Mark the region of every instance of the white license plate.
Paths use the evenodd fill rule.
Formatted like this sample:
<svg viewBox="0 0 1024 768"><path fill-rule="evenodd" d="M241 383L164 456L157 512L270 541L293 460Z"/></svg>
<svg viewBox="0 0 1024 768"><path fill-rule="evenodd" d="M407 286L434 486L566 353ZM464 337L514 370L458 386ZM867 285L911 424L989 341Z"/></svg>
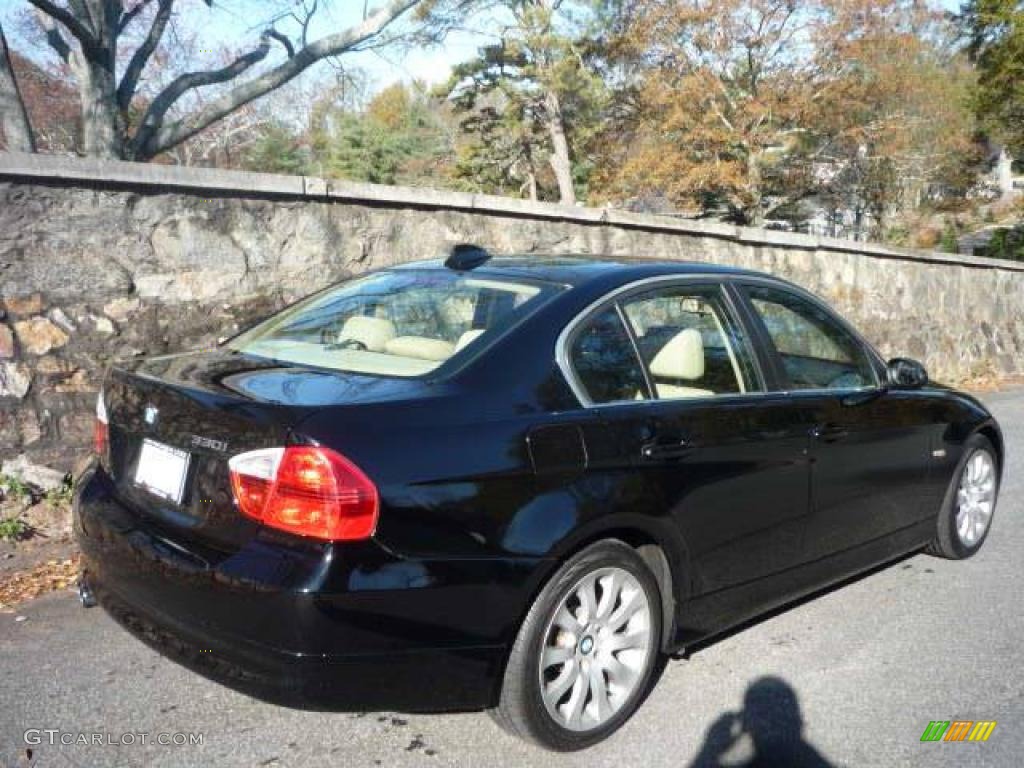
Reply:
<svg viewBox="0 0 1024 768"><path fill-rule="evenodd" d="M136 484L157 496L179 504L183 495L189 460L189 453L148 439L144 439L141 450L134 480Z"/></svg>

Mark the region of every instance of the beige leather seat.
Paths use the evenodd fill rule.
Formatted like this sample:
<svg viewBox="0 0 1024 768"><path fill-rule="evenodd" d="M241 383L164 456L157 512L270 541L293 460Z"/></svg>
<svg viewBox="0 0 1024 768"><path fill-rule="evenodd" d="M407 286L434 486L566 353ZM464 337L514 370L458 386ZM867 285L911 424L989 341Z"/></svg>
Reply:
<svg viewBox="0 0 1024 768"><path fill-rule="evenodd" d="M392 355L432 361L445 361L454 354L455 346L448 341L416 336L398 336L387 341L384 348L385 352Z"/></svg>
<svg viewBox="0 0 1024 768"><path fill-rule="evenodd" d="M671 383L664 383L658 379L693 381L703 378L705 371L705 359L702 335L698 330L690 328L679 332L656 354L649 366L658 397L663 399L706 397L713 396L714 392L710 390Z"/></svg>
<svg viewBox="0 0 1024 768"><path fill-rule="evenodd" d="M339 335L339 343L348 340L357 341L365 346L368 351L383 352L388 341L396 337L396 329L393 323L387 319L365 316L353 316L346 321Z"/></svg>
<svg viewBox="0 0 1024 768"><path fill-rule="evenodd" d="M455 345L455 353L460 351L474 341L485 332L485 329L472 329L462 334Z"/></svg>

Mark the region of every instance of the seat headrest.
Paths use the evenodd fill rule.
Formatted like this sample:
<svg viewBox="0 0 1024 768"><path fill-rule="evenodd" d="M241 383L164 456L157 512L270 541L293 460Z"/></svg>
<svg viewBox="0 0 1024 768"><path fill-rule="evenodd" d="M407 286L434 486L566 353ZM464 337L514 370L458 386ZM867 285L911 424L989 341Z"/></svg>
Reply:
<svg viewBox="0 0 1024 768"><path fill-rule="evenodd" d="M390 320L367 316L353 316L346 321L339 335L339 341L352 340L362 343L369 351L382 352L387 342L396 336L396 328Z"/></svg>
<svg viewBox="0 0 1024 768"><path fill-rule="evenodd" d="M703 377L705 370L705 361L702 335L698 330L690 328L681 331L671 338L654 357L650 364L651 375L665 378L676 379L695 380Z"/></svg>
<svg viewBox="0 0 1024 768"><path fill-rule="evenodd" d="M389 340L385 346L385 351L389 354L399 356L438 362L442 362L451 357L454 351L453 345L448 341L426 337L410 336L400 336Z"/></svg>
<svg viewBox="0 0 1024 768"><path fill-rule="evenodd" d="M485 332L485 329L472 329L462 334L455 345L455 352L460 351L474 341Z"/></svg>

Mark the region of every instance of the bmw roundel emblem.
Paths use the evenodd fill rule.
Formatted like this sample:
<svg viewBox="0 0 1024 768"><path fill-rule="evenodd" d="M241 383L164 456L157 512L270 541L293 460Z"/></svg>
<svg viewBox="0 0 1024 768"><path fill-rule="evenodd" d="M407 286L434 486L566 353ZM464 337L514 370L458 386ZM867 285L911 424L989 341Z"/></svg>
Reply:
<svg viewBox="0 0 1024 768"><path fill-rule="evenodd" d="M155 425L159 411L155 406L147 405L144 411L144 420L149 426Z"/></svg>

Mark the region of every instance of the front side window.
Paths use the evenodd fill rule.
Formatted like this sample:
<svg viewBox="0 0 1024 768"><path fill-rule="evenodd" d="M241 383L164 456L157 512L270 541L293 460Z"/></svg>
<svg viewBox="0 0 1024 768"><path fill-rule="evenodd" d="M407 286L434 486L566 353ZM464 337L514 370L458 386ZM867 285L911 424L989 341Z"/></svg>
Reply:
<svg viewBox="0 0 1024 768"><path fill-rule="evenodd" d="M670 286L624 300L621 307L630 325L658 399L676 399L710 397L716 395L744 393L756 389L751 355L737 324L733 323L721 301L719 289L687 286Z"/></svg>
<svg viewBox="0 0 1024 768"><path fill-rule="evenodd" d="M616 307L612 305L601 311L581 325L572 338L569 349L569 360L578 380L592 403L598 404L611 402L647 399L648 395L643 370L632 343Z"/></svg>
<svg viewBox="0 0 1024 768"><path fill-rule="evenodd" d="M442 269L428 270L399 270L380 272L336 286L295 305L228 343L228 347L243 353L290 363L368 374L409 377L425 375L464 350L475 347L521 319L559 290L556 286L492 277L478 277Z"/></svg>
<svg viewBox="0 0 1024 768"><path fill-rule="evenodd" d="M861 343L833 317L822 308L790 292L769 287L753 286L746 289L752 304L759 315L781 359L791 385L793 389L843 389L873 387L878 383L869 356Z"/></svg>

